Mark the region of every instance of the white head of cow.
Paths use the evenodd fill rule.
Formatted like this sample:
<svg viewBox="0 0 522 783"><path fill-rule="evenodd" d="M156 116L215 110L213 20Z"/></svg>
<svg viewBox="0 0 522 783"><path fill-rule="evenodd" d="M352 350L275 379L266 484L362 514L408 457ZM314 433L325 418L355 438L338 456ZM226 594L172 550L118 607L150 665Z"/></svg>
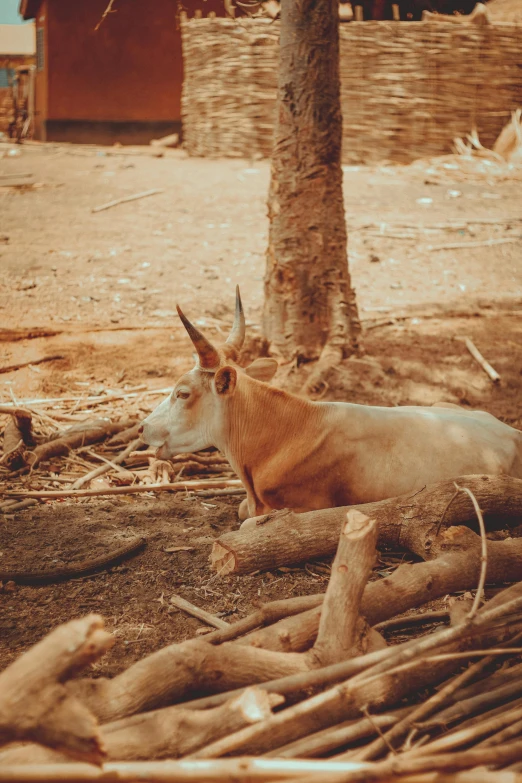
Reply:
<svg viewBox="0 0 522 783"><path fill-rule="evenodd" d="M170 396L159 405L143 422L142 433L143 440L150 446L157 448L157 458L167 459L179 453L192 452L213 446L221 439L226 418L226 406L231 405L238 385L245 381L244 374L261 381L270 381L277 369L277 362L273 359L257 359L249 367L242 369L236 364L245 336L245 320L239 291L237 287L234 324L227 340L221 348L215 348L184 315L178 305L178 314L197 352L197 363L193 370L183 375L176 384Z"/></svg>

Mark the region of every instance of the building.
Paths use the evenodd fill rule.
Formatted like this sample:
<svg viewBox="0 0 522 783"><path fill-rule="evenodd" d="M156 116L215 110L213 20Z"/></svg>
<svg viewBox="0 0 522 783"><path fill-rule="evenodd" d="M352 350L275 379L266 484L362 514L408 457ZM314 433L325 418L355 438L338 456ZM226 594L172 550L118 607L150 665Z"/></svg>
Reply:
<svg viewBox="0 0 522 783"><path fill-rule="evenodd" d="M111 144L116 143L148 143L151 139L181 131L181 96L183 73L179 11L183 10L189 16L225 15L223 0L156 0L65 0L21 0L20 11L24 19L35 19L37 57L34 138L46 141Z"/></svg>
<svg viewBox="0 0 522 783"><path fill-rule="evenodd" d="M30 68L35 62L36 45L35 40L35 28L33 24L25 25L0 25L0 131L9 137L16 121L17 110L16 105L16 89L17 75L20 69Z"/></svg>

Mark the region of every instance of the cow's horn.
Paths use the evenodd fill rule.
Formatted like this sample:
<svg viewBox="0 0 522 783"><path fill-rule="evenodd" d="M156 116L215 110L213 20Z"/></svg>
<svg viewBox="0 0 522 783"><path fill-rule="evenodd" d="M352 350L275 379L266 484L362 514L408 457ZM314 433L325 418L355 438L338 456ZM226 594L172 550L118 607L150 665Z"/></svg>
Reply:
<svg viewBox="0 0 522 783"><path fill-rule="evenodd" d="M199 365L202 369L209 370L214 370L218 368L220 363L220 357L218 352L214 347L201 333L185 316L178 305L176 305L178 314L197 352L199 359Z"/></svg>
<svg viewBox="0 0 522 783"><path fill-rule="evenodd" d="M245 318L239 290L239 286L236 286L236 301L235 314L233 326L230 334L225 343L238 351L242 348L245 337Z"/></svg>

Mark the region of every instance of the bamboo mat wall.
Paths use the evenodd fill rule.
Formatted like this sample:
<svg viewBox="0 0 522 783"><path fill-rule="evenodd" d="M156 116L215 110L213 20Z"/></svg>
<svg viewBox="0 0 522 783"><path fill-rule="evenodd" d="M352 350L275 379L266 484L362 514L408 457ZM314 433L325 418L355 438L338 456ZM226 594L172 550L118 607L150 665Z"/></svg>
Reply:
<svg viewBox="0 0 522 783"><path fill-rule="evenodd" d="M475 125L484 146L491 146L513 110L522 104L522 25L499 23L478 27L463 23L400 23L367 21L340 25L341 98L343 117L343 162L348 163L374 162L386 159L401 162L451 152L453 137L467 135ZM192 19L182 23L185 77L182 104L184 145L190 155L214 157L269 157L271 152L277 84L279 23L268 19Z"/></svg>

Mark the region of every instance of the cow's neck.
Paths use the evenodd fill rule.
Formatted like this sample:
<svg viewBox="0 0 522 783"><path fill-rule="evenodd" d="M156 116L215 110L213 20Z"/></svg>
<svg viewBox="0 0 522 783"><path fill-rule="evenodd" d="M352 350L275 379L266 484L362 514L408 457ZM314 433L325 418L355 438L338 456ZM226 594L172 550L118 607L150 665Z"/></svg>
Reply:
<svg viewBox="0 0 522 783"><path fill-rule="evenodd" d="M251 495L257 496L256 485L267 464L275 459L280 454L299 453L302 458L309 443L312 447L316 430L318 434L322 431L323 407L307 400L258 382L249 380L239 385L228 408L220 443L215 444L225 455Z"/></svg>

